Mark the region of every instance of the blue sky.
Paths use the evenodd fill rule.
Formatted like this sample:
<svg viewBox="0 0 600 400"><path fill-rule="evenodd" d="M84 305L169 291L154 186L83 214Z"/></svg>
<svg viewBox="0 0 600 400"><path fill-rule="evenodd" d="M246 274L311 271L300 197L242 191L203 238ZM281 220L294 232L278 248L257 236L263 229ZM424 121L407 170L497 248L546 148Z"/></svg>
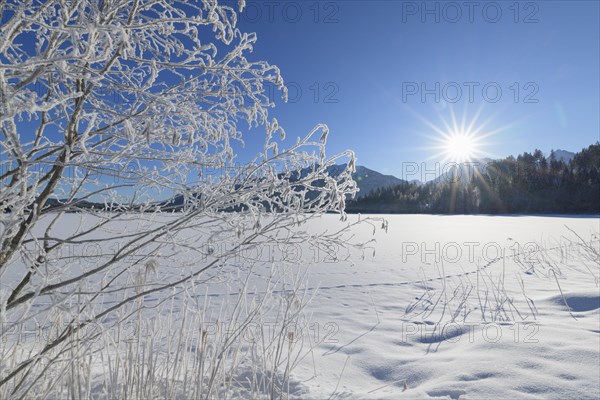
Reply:
<svg viewBox="0 0 600 400"><path fill-rule="evenodd" d="M445 157L439 139L453 131L453 120L466 126L479 138L478 156L499 158L539 148L547 154L553 149L578 151L600 139L600 1L445 1L357 0L248 0L246 8L239 17L239 28L245 32L257 32L258 40L250 59L268 61L280 68L290 91L290 102L279 101L272 113L286 129L288 145L305 135L319 122L330 126L328 154L350 149L356 152L359 164L406 179L406 171L426 161L428 170ZM265 130L253 130L245 136L246 149L240 151L239 163L262 151ZM434 177L422 170L420 175L409 177L425 180Z"/></svg>
<svg viewBox="0 0 600 400"><path fill-rule="evenodd" d="M441 160L438 127L445 132L444 120L450 125L454 114L458 124L463 120L485 137L478 146L482 156L502 157L539 148L547 154L552 148L577 151L599 140L599 64L600 10L598 1L477 2L329 1L276 1L249 2L238 24L242 30L258 32L258 40L252 58L266 60L280 67L285 80L290 84L290 102L280 104L272 113L286 129L290 142L305 134L317 123L324 122L331 128L328 153L351 149L357 153L359 163L382 172L402 176L403 163ZM247 137L248 152L258 149L263 137L257 132Z"/></svg>

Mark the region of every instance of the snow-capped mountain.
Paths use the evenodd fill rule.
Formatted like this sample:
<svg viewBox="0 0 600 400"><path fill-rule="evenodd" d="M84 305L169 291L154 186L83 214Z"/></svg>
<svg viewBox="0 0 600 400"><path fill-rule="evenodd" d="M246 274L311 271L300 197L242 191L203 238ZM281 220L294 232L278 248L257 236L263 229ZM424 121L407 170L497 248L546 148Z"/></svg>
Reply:
<svg viewBox="0 0 600 400"><path fill-rule="evenodd" d="M356 171L353 175L353 179L356 181L360 191L357 195L357 197L361 197L378 188L385 188L404 183L407 182L392 175L385 175L360 165L356 167Z"/></svg>
<svg viewBox="0 0 600 400"><path fill-rule="evenodd" d="M554 151L554 154L557 161L563 160L562 161L568 164L574 157L575 153L568 151L559 149ZM548 156L547 159L550 160L550 156Z"/></svg>
<svg viewBox="0 0 600 400"><path fill-rule="evenodd" d="M356 172L352 174L353 179L357 182L357 185L360 190L357 194L357 198L363 197L372 191L378 188L385 188L405 183L407 182L392 175L386 175L358 164L356 167ZM327 168L327 172L329 175L334 177L338 175L346 168L346 164L339 164L337 165L333 165ZM309 173L310 169L306 168L301 171L300 175L304 176Z"/></svg>

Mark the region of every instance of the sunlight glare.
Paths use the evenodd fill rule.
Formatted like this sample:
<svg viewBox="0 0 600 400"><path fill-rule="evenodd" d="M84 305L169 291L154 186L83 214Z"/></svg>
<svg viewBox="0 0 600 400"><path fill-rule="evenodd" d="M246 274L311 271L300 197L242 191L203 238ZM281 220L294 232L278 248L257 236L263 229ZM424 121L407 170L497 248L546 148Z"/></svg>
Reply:
<svg viewBox="0 0 600 400"><path fill-rule="evenodd" d="M445 148L447 156L454 161L463 161L471 159L474 155L475 150L475 142L474 138L470 135L463 133L456 133L448 136L445 142Z"/></svg>

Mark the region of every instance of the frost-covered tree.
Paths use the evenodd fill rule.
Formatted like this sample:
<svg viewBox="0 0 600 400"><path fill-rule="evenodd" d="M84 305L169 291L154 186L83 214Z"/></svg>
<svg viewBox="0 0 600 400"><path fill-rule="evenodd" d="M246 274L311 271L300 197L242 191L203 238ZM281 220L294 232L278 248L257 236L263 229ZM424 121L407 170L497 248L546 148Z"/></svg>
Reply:
<svg viewBox="0 0 600 400"><path fill-rule="evenodd" d="M326 212L344 213L346 199L357 191L352 175L355 160L351 151L328 158L324 152L328 129L322 124L285 149L281 148L286 132L267 112L274 105L268 94L274 85L285 99L287 92L278 67L249 57L257 35L236 29L236 15L244 6L243 0L235 5L209 0L158 1L152 0L30 0L0 2L0 136L0 307L3 344L9 343L12 330L34 320L57 318L66 323L23 357L8 362L11 346L0 348L0 387L5 395L27 393L45 368L85 342L84 328L95 322L102 330L107 319L125 320L149 296L167 297L198 285L212 269L223 268L243 250L263 244L298 244L307 242L326 251L347 247L348 228L320 235L296 227ZM242 131L249 131L255 141L264 132L264 150L249 162L237 163L235 151L243 146ZM184 253L186 262L173 269L172 260ZM344 165L330 174L332 164ZM225 251L214 246L230 243Z"/></svg>

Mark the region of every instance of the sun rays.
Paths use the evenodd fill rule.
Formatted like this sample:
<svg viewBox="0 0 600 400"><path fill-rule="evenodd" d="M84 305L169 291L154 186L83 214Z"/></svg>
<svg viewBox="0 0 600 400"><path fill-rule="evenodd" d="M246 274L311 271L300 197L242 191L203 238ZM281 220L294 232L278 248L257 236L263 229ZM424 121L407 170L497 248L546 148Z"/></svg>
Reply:
<svg viewBox="0 0 600 400"><path fill-rule="evenodd" d="M509 126L494 127L494 115L484 120L481 119L482 108L480 108L471 116L468 115L468 110L465 108L459 119L456 114L453 108L449 108L449 118L438 113L440 122L437 124L419 117L433 133L426 134L433 144L427 147L435 153L429 158L446 162L462 163L480 160L484 158L493 156L489 149L490 144L489 139L500 132L506 130Z"/></svg>
<svg viewBox="0 0 600 400"><path fill-rule="evenodd" d="M451 202L449 212L454 213L458 192L465 189L471 180L481 176L487 168L489 163L493 164L492 160L499 157L493 150L496 144L492 137L513 127L515 123L499 125L497 115L493 114L483 118L483 105L471 114L466 106L458 116L452 107L437 110L438 121L433 121L415 113L416 116L425 126L420 130L428 144L420 148L430 153L429 160L434 160L441 173L438 178L451 184ZM489 188L484 179L482 187L489 196L496 197L495 193Z"/></svg>

